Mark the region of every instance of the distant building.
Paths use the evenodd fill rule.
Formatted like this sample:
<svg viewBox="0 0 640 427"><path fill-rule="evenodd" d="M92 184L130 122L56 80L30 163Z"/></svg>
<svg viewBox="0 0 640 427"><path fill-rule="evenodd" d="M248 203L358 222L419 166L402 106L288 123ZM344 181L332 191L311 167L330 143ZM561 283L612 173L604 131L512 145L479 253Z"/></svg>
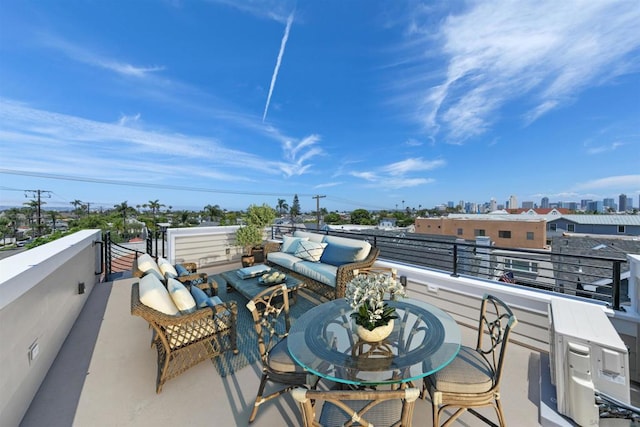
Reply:
<svg viewBox="0 0 640 427"><path fill-rule="evenodd" d="M592 235L627 236L640 236L640 215L563 215L558 218L549 219L547 225L547 233L549 238L562 235L565 233L574 233Z"/></svg>
<svg viewBox="0 0 640 427"><path fill-rule="evenodd" d="M627 205L627 196L624 194L620 194L619 199L619 204L618 204L620 213L621 212L626 212L628 208Z"/></svg>
<svg viewBox="0 0 640 427"><path fill-rule="evenodd" d="M549 201L548 197L544 197L541 199L541 203L540 207L544 209L548 209L549 207Z"/></svg>
<svg viewBox="0 0 640 427"><path fill-rule="evenodd" d="M388 217L380 220L379 225L380 228L393 228L397 226L397 219L395 218Z"/></svg>
<svg viewBox="0 0 640 427"><path fill-rule="evenodd" d="M534 207L534 202L532 201L523 201L521 207L525 209L533 209Z"/></svg>
<svg viewBox="0 0 640 427"><path fill-rule="evenodd" d="M610 209L614 211L617 211L617 204L615 203L615 199L611 198L606 198L604 199L603 200L603 204L605 208L605 210L609 210Z"/></svg>
<svg viewBox="0 0 640 427"><path fill-rule="evenodd" d="M510 209L517 209L518 207L518 203L517 198L515 195L511 195L509 199L507 208Z"/></svg>
<svg viewBox="0 0 640 427"><path fill-rule="evenodd" d="M602 201L591 201L589 202L588 202L585 210L588 212L604 213L605 209L604 210L604 205Z"/></svg>
<svg viewBox="0 0 640 427"><path fill-rule="evenodd" d="M544 249L547 241L546 234L546 222L544 218L529 219L524 216L517 216L504 213L497 215L449 215L449 217L429 218L417 218L415 222L415 233L420 234L427 234L445 236L452 236L468 240L474 240L480 236L486 236L498 246L509 248L521 248Z"/></svg>

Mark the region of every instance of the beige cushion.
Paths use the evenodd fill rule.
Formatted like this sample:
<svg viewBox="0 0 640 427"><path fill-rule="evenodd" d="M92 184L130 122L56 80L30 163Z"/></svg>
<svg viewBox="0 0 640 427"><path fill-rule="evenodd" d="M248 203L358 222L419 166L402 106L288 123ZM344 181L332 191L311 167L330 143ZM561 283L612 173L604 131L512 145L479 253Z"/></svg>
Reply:
<svg viewBox="0 0 640 427"><path fill-rule="evenodd" d="M444 368L427 378L438 391L458 393L481 393L490 390L493 384L493 377L489 365L479 352L470 347L462 346L459 353L453 361Z"/></svg>
<svg viewBox="0 0 640 427"><path fill-rule="evenodd" d="M311 241L299 240L297 248L295 252L295 256L307 261L319 262L322 255L327 245L326 243L320 243Z"/></svg>
<svg viewBox="0 0 640 427"><path fill-rule="evenodd" d="M140 279L139 285L140 301L147 306L168 315L176 315L180 312L165 287L155 275L152 274L148 274Z"/></svg>
<svg viewBox="0 0 640 427"><path fill-rule="evenodd" d="M288 350L287 339L285 338L276 344L269 353L268 364L271 369L281 372L287 372L304 373L305 371L301 366L294 362Z"/></svg>
<svg viewBox="0 0 640 427"><path fill-rule="evenodd" d="M148 272L149 270L153 270L157 272L160 276L164 277L163 273L162 273L154 259L150 255L145 253L140 256L137 260L138 268L143 274Z"/></svg>
<svg viewBox="0 0 640 427"><path fill-rule="evenodd" d="M178 276L178 274L175 268L169 261L164 258L160 257L157 263L160 270L163 276L167 278L174 278Z"/></svg>
<svg viewBox="0 0 640 427"><path fill-rule="evenodd" d="M294 254L298 246L299 240L310 240L306 237L297 237L283 236L283 242L280 250L285 253Z"/></svg>
<svg viewBox="0 0 640 427"><path fill-rule="evenodd" d="M177 280L170 277L167 281L167 289L173 301L182 314L193 313L196 309L196 304L195 300L188 289L181 283Z"/></svg>

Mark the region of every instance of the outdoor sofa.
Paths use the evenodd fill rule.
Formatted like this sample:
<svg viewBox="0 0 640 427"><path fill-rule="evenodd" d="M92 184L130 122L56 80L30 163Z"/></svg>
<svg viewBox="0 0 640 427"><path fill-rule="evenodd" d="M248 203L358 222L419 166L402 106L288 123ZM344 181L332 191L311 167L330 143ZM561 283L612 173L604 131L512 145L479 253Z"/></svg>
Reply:
<svg viewBox="0 0 640 427"><path fill-rule="evenodd" d="M282 241L268 241L265 246L266 263L305 282L307 288L329 299L343 298L345 294L346 285L354 276L355 270L371 267L377 258L380 250L366 241L351 238L313 233L296 230L292 236L284 236Z"/></svg>

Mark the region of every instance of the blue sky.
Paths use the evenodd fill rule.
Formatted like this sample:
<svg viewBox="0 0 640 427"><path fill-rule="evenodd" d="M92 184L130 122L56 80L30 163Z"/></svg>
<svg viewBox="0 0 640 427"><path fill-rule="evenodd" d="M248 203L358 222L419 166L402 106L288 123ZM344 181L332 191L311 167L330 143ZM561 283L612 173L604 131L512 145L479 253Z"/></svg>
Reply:
<svg viewBox="0 0 640 427"><path fill-rule="evenodd" d="M108 207L126 200L131 206L157 200L176 209L200 209L209 203L240 210L252 203L275 205L280 197L290 204L297 193L303 210L315 210L314 195L324 195L320 205L330 210L415 208L462 200L481 203L495 197L500 204L513 194L521 201L575 201L629 195L637 208L640 185L640 6L637 1L364 1L107 1L44 1L4 0L0 9L0 205L23 204L25 190L51 190L48 206L69 206L74 199Z"/></svg>

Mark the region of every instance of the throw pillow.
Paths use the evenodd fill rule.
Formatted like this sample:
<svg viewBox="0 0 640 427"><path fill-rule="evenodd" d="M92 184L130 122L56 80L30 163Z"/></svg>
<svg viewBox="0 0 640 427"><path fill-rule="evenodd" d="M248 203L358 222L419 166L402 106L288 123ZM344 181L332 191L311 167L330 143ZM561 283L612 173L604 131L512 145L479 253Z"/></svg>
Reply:
<svg viewBox="0 0 640 427"><path fill-rule="evenodd" d="M168 315L175 315L179 314L179 311L172 299L167 290L157 277L153 274L148 274L140 279L139 284L140 301L147 306Z"/></svg>
<svg viewBox="0 0 640 427"><path fill-rule="evenodd" d="M353 247L334 244L328 244L323 253L320 262L336 266L340 266L346 264L355 262L357 255L361 249L360 247Z"/></svg>
<svg viewBox="0 0 640 427"><path fill-rule="evenodd" d="M170 278L167 282L167 289L172 299L179 311L183 314L193 313L196 309L196 302L189 291L188 291L184 285L175 279Z"/></svg>
<svg viewBox="0 0 640 427"><path fill-rule="evenodd" d="M154 269L149 269L149 270L144 273L143 272L143 277L149 275L151 275L155 277L160 281L163 283L165 283L166 278L159 272Z"/></svg>
<svg viewBox="0 0 640 427"><path fill-rule="evenodd" d="M174 278L178 276L178 274L176 270L172 264L167 260L164 258L160 257L159 259L158 257L158 266L160 270L163 275L164 276L168 278Z"/></svg>
<svg viewBox="0 0 640 427"><path fill-rule="evenodd" d="M175 267L176 271L178 276L185 276L190 274L190 273L184 266L180 264L176 264Z"/></svg>
<svg viewBox="0 0 640 427"><path fill-rule="evenodd" d="M203 308L207 306L209 297L208 296L203 290L196 286L191 286L191 294L193 297L198 308Z"/></svg>
<svg viewBox="0 0 640 427"><path fill-rule="evenodd" d="M149 270L153 270L158 272L162 277L163 275L154 259L150 255L145 253L139 256L137 260L137 264L138 268L143 274L148 272Z"/></svg>
<svg viewBox="0 0 640 427"><path fill-rule="evenodd" d="M310 241L300 240L297 248L295 252L295 256L302 259L309 261L315 262L319 262L324 250L327 245L326 243L319 243Z"/></svg>
<svg viewBox="0 0 640 427"><path fill-rule="evenodd" d="M283 236L283 242L281 246L281 252L292 254L295 254L297 248L300 241L303 240L307 241L310 240L306 237L302 238L303 237L297 237Z"/></svg>

